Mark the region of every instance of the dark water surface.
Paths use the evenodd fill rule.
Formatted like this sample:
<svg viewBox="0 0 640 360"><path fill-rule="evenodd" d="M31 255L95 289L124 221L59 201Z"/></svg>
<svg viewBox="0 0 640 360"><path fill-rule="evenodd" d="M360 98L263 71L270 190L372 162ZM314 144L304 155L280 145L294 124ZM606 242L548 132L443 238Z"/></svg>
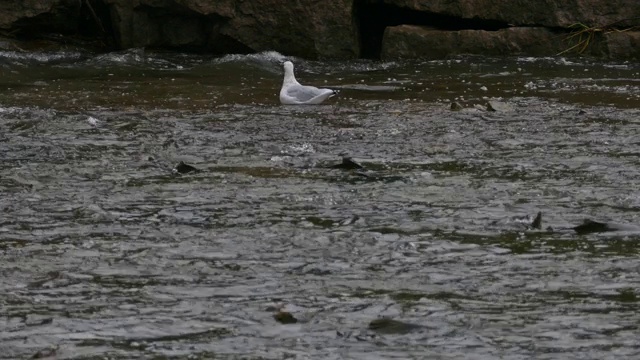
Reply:
<svg viewBox="0 0 640 360"><path fill-rule="evenodd" d="M138 50L97 56L83 53L30 54L0 53L0 359L115 359L636 359L640 357L640 232L632 228L640 224L640 64L546 58L464 58L433 62L311 62L293 58L300 82L340 88L341 94L324 105L303 107L278 105L282 56L276 53L219 58L176 54L152 54ZM629 225L631 230L577 235L571 228L587 218ZM366 167L360 171L331 168L349 155ZM292 314L298 322L284 325L273 318L279 308ZM179 175L171 171L182 160L202 171ZM543 230L526 229L536 212L543 212ZM464 109L452 112L450 102L457 101Z"/></svg>

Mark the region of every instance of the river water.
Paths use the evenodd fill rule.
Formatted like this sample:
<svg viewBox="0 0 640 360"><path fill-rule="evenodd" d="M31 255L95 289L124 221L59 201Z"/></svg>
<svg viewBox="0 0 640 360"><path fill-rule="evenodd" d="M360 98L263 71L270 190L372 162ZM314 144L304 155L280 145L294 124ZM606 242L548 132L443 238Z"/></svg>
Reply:
<svg viewBox="0 0 640 360"><path fill-rule="evenodd" d="M299 82L340 89L340 95L319 106L280 106L278 99L284 56L274 52L217 58L183 54L151 53L139 50L97 55L78 51L47 53L0 53L0 359L27 359L635 359L640 358L640 231L633 230L640 220L640 63L611 63L569 58L456 58L442 61L348 62L316 62L293 58ZM586 218L630 226L632 230L578 235L571 229ZM353 157L364 169L337 169L343 157ZM298 322L281 324L273 316L279 311L289 312ZM181 174L173 170L181 160L201 171ZM537 212L542 212L542 231L527 227Z"/></svg>

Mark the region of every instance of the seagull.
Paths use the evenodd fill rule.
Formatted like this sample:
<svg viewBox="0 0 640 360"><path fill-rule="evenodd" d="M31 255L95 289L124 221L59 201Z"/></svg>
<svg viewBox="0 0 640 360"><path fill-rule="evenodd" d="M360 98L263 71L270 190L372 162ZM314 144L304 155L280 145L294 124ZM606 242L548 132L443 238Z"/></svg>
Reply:
<svg viewBox="0 0 640 360"><path fill-rule="evenodd" d="M285 105L314 104L319 104L333 95L337 94L337 91L330 89L323 89L310 86L301 85L296 79L294 73L294 66L292 62L286 61L284 64L284 78L282 87L279 94L280 102Z"/></svg>

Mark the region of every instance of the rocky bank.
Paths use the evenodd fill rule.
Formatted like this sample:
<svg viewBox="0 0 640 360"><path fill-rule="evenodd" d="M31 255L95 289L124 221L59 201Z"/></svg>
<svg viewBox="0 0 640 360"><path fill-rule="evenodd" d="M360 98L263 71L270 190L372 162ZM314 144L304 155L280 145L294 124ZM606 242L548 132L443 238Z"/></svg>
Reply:
<svg viewBox="0 0 640 360"><path fill-rule="evenodd" d="M45 39L82 39L96 42L106 49L142 47L171 49L219 54L232 53L247 53L269 50L309 58L442 58L456 54L549 56L559 54L581 54L614 59L640 59L640 0L550 0L528 1L498 0L314 0L283 1L273 0L4 0L0 2L0 35L6 39L34 40ZM6 40L0 42L0 47L8 47Z"/></svg>

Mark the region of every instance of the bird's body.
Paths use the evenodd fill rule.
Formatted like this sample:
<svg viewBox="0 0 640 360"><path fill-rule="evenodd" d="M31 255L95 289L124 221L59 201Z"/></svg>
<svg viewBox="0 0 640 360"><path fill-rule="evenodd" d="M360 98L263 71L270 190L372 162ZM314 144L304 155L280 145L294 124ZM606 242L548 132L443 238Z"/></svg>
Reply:
<svg viewBox="0 0 640 360"><path fill-rule="evenodd" d="M337 93L335 90L318 88L316 87L302 85L295 79L293 63L287 60L284 64L284 78L282 87L279 96L281 103L287 105L314 104L319 104Z"/></svg>

